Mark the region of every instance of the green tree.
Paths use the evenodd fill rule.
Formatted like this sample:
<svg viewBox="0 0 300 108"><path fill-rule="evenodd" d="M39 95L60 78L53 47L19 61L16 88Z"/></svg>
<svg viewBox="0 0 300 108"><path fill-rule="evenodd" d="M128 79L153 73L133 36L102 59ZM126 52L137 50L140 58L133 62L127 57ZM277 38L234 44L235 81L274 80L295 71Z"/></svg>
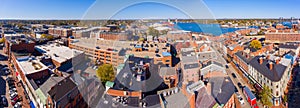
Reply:
<svg viewBox="0 0 300 108"><path fill-rule="evenodd" d="M4 37L0 39L0 43L4 43L5 42L5 38Z"/></svg>
<svg viewBox="0 0 300 108"><path fill-rule="evenodd" d="M41 37L39 38L46 38L48 36L45 34L41 34Z"/></svg>
<svg viewBox="0 0 300 108"><path fill-rule="evenodd" d="M159 31L155 29L153 28L155 27L149 27L148 30L148 34L154 36L159 36Z"/></svg>
<svg viewBox="0 0 300 108"><path fill-rule="evenodd" d="M263 90L262 91L259 95L259 96L261 99L262 104L267 106L270 107L272 106L272 102L270 101L271 99L271 91L269 87L267 86L263 86Z"/></svg>
<svg viewBox="0 0 300 108"><path fill-rule="evenodd" d="M250 42L250 47L253 48L257 49L257 50L262 48L262 46L261 42L257 40L254 40Z"/></svg>
<svg viewBox="0 0 300 108"><path fill-rule="evenodd" d="M288 95L286 95L288 94L284 95L283 100L283 102L287 102L288 100Z"/></svg>
<svg viewBox="0 0 300 108"><path fill-rule="evenodd" d="M104 64L100 66L99 67L96 72L96 76L100 79L103 85L108 81L113 81L115 77L115 75L113 67L111 64Z"/></svg>
<svg viewBox="0 0 300 108"><path fill-rule="evenodd" d="M41 38L45 38L49 40L53 39L55 37L52 35L43 34L42 33Z"/></svg>
<svg viewBox="0 0 300 108"><path fill-rule="evenodd" d="M143 42L145 40L142 36L141 38L140 36L139 41Z"/></svg>

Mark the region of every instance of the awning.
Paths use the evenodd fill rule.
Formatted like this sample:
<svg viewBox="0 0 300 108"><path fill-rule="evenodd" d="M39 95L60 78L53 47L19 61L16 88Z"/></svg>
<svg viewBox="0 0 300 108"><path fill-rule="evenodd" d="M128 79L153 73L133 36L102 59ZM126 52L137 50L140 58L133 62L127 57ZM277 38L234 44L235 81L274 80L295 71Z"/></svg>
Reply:
<svg viewBox="0 0 300 108"><path fill-rule="evenodd" d="M32 108L36 108L33 102L31 100L30 102L30 107Z"/></svg>

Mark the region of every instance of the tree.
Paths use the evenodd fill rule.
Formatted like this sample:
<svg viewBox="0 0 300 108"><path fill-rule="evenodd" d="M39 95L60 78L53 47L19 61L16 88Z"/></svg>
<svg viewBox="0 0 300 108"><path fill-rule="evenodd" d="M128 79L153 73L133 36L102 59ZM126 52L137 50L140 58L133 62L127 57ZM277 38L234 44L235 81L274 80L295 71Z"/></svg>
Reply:
<svg viewBox="0 0 300 108"><path fill-rule="evenodd" d="M145 40L145 39L141 37L140 39L139 37L139 41L142 42Z"/></svg>
<svg viewBox="0 0 300 108"><path fill-rule="evenodd" d="M269 87L267 86L263 86L263 90L262 91L259 95L259 96L261 99L262 104L267 106L270 107L272 106L272 102L270 101L271 99L271 91Z"/></svg>
<svg viewBox="0 0 300 108"><path fill-rule="evenodd" d="M41 37L39 38L46 38L48 36L45 34L41 34Z"/></svg>
<svg viewBox="0 0 300 108"><path fill-rule="evenodd" d="M45 38L49 40L51 40L55 37L53 35L49 35L43 34L42 33L41 38Z"/></svg>
<svg viewBox="0 0 300 108"><path fill-rule="evenodd" d="M115 77L115 75L113 67L111 64L104 64L100 66L99 67L96 72L97 77L100 79L103 85L108 81L113 81Z"/></svg>
<svg viewBox="0 0 300 108"><path fill-rule="evenodd" d="M154 36L159 36L159 31L153 28L154 27L149 27L148 30L148 34Z"/></svg>
<svg viewBox="0 0 300 108"><path fill-rule="evenodd" d="M0 40L0 43L4 43L5 42L5 38L3 36Z"/></svg>
<svg viewBox="0 0 300 108"><path fill-rule="evenodd" d="M250 47L253 48L257 49L257 50L262 48L262 46L261 42L257 40L253 40L252 42L251 40Z"/></svg>
<svg viewBox="0 0 300 108"><path fill-rule="evenodd" d="M283 102L286 102L284 103L288 102L288 95L286 95L288 94L284 95L283 100Z"/></svg>

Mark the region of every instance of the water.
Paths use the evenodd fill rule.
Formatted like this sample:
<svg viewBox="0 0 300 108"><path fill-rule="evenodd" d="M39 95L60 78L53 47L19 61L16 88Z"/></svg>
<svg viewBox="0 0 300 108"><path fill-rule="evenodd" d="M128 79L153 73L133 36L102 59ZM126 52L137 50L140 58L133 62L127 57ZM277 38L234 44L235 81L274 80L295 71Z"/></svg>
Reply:
<svg viewBox="0 0 300 108"><path fill-rule="evenodd" d="M207 34L211 34L215 36L221 36L219 35L227 33L231 32L234 32L241 29L245 29L243 28L220 28L222 27L218 24L207 24L191 23L178 23L174 25L174 28L182 30L190 31L195 32L203 33ZM252 27L255 28L257 27Z"/></svg>

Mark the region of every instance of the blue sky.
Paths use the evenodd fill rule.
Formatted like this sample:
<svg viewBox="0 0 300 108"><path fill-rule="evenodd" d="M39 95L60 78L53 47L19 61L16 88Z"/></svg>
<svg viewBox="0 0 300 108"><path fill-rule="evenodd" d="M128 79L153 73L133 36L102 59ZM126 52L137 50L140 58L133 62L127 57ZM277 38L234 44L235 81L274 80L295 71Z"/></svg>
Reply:
<svg viewBox="0 0 300 108"><path fill-rule="evenodd" d="M300 10L300 7L296 5L300 4L300 0L203 0L203 2L200 0L149 0L156 2L139 3L133 2L137 0L65 0L1 0L0 7L0 18L3 19L68 19L97 18L101 19L112 18L118 19L147 18L196 18L200 17L217 18L272 18L287 17L285 18L295 17L299 18L300 16L297 11ZM143 0L139 0L140 2Z"/></svg>

